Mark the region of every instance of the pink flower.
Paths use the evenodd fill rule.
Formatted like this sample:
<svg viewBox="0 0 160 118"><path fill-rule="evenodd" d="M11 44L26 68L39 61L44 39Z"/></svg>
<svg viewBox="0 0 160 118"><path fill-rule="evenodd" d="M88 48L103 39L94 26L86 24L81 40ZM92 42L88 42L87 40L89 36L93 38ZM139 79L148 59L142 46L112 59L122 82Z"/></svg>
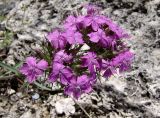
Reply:
<svg viewBox="0 0 160 118"><path fill-rule="evenodd" d="M64 34L57 30L55 30L55 31L48 34L47 38L48 40L55 49L63 49L66 45L67 42L65 37Z"/></svg>
<svg viewBox="0 0 160 118"><path fill-rule="evenodd" d="M48 66L48 63L44 60L37 61L35 57L27 57L26 59L26 63L20 68L20 72L26 76L28 81L28 82L32 83L34 81L41 75L45 72L43 71L46 70Z"/></svg>
<svg viewBox="0 0 160 118"><path fill-rule="evenodd" d="M126 52L123 52L118 55L114 58L112 60L113 66L119 68L119 71L122 72L129 70L131 68L130 65L134 57L134 54L133 53L129 51L124 51Z"/></svg>
<svg viewBox="0 0 160 118"><path fill-rule="evenodd" d="M87 10L87 14L90 15L94 15L99 14L100 10L100 8L95 5L89 4L88 3L85 7Z"/></svg>
<svg viewBox="0 0 160 118"><path fill-rule="evenodd" d="M115 68L116 69L112 64L112 62L107 61L103 59L102 62L102 70L104 70L104 72L103 76L107 78L108 78L116 73L116 72Z"/></svg>
<svg viewBox="0 0 160 118"><path fill-rule="evenodd" d="M107 22L106 21L106 20L104 16L97 15L91 16L90 15L85 17L83 22L85 27L87 27L91 26L91 28L95 31L97 31L101 26L102 25Z"/></svg>
<svg viewBox="0 0 160 118"><path fill-rule="evenodd" d="M65 90L65 94L76 98L77 100L83 93L91 93L93 85L97 82L97 77L102 76L108 78L117 73L117 69L121 72L126 71L131 68L131 63L133 59L134 55L130 52L128 47L125 44L121 38L127 38L130 36L110 19L100 14L100 8L90 4L85 6L87 10L87 15L77 15L79 16L72 15L68 16L63 23L63 30L57 29L49 33L47 37L47 41L52 45L47 45L46 50L42 52L40 56L42 57L42 54L46 53L45 57L52 63L49 68L45 74L48 74L48 80L51 82L56 82L62 85ZM28 57L25 64L20 68L20 72L26 76L28 81L31 83L37 79L38 77L42 75L47 68L48 64L45 60L38 60L33 57ZM53 59L49 56L53 55Z"/></svg>
<svg viewBox="0 0 160 118"><path fill-rule="evenodd" d="M107 40L107 39L106 35L104 31L100 29L99 28L97 32L93 32L87 35L89 36L91 41L96 43L100 41L101 42L104 44L106 44Z"/></svg>
<svg viewBox="0 0 160 118"><path fill-rule="evenodd" d="M65 62L70 62L72 58L72 56L67 54L67 52L66 54L64 50L61 50L57 52L54 56L54 62L62 63L63 64Z"/></svg>
<svg viewBox="0 0 160 118"><path fill-rule="evenodd" d="M113 33L114 32L115 36L116 34L118 38L129 38L130 36L121 28L110 19L111 18L106 17L106 23L107 27L109 27L109 31L110 29Z"/></svg>
<svg viewBox="0 0 160 118"><path fill-rule="evenodd" d="M68 29L71 30L75 31L81 29L83 26L83 22L82 24L84 17L85 16L80 16L76 17L72 15L71 15L67 17L64 24L64 27L67 31Z"/></svg>
<svg viewBox="0 0 160 118"><path fill-rule="evenodd" d="M116 42L116 38L115 40L116 36L115 35L109 36L107 36L105 32L101 29L97 29L99 30L97 32L93 32L87 35L89 36L91 41L95 43L100 43L103 47L110 48L114 50L115 50Z"/></svg>
<svg viewBox="0 0 160 118"><path fill-rule="evenodd" d="M83 44L84 42L82 36L82 34L78 32L71 30L67 30L67 33L66 31L65 36L67 40L69 43L70 44Z"/></svg>
<svg viewBox="0 0 160 118"><path fill-rule="evenodd" d="M66 86L65 90L65 94L67 94L67 95L75 97L77 100L81 95L81 94L85 93L89 93L93 90L92 89L89 78L88 79L87 75L83 75L79 77L78 78L74 77L70 80L69 84Z"/></svg>
<svg viewBox="0 0 160 118"><path fill-rule="evenodd" d="M49 77L49 81L54 82L58 79L60 79L60 82L65 85L69 83L67 82L71 79L69 78L72 78L73 74L72 71L69 67L65 67L63 64L55 62L56 63L53 63L52 71Z"/></svg>
<svg viewBox="0 0 160 118"><path fill-rule="evenodd" d="M93 73L97 70L94 69L100 69L100 66L98 62L96 54L93 52L87 52L87 54L82 57L81 56L82 62L82 66L84 67L88 67L89 71L92 73Z"/></svg>

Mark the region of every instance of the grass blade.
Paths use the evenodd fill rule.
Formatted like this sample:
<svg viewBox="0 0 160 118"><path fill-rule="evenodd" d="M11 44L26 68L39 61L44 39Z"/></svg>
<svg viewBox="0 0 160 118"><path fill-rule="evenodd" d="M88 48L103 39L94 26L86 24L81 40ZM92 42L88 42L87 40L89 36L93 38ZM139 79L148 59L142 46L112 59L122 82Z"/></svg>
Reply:
<svg viewBox="0 0 160 118"><path fill-rule="evenodd" d="M17 70L23 63L24 62L22 62L20 62L18 63L13 67ZM9 71L5 73L4 76L10 74L12 72L10 71Z"/></svg>
<svg viewBox="0 0 160 118"><path fill-rule="evenodd" d="M0 62L0 66L7 70L8 70L16 74L17 76L19 72L18 71L15 67L10 66L2 62Z"/></svg>
<svg viewBox="0 0 160 118"><path fill-rule="evenodd" d="M39 82L34 82L34 84L43 90L44 90L53 91L45 86L42 86L44 85L37 83Z"/></svg>

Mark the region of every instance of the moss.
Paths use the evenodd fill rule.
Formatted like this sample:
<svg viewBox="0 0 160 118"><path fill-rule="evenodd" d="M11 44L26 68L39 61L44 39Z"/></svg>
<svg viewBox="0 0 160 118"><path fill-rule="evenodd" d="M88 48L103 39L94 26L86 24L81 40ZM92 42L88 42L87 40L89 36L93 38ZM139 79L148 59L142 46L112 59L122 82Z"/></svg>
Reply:
<svg viewBox="0 0 160 118"><path fill-rule="evenodd" d="M13 32L9 31L4 31L2 35L2 39L3 39L1 43L0 41L0 49L2 49L9 46L11 44L13 35L14 35Z"/></svg>
<svg viewBox="0 0 160 118"><path fill-rule="evenodd" d="M0 15L0 22L4 21L5 20L6 16L2 15Z"/></svg>

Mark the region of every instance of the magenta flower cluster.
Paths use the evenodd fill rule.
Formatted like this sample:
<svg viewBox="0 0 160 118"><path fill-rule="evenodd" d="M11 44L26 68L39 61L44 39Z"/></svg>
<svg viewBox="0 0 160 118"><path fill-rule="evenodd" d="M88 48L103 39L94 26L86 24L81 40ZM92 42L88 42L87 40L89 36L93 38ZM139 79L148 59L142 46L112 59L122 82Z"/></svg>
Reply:
<svg viewBox="0 0 160 118"><path fill-rule="evenodd" d="M100 14L99 8L93 5L88 5L84 7L87 9L87 13L82 15L71 15L67 17L63 23L63 29L56 28L56 29L48 34L47 37L48 42L51 44L52 50L51 52L53 56L50 60L38 60L34 57L28 57L25 64L20 68L20 72L26 76L28 81L31 83L44 73L44 72L48 74L48 78L49 82L57 82L61 83L64 90L65 94L72 96L78 99L83 93L90 93L99 76L99 75L108 78L117 73L117 71L122 72L129 70L131 67L131 63L134 56L132 52L131 53L122 39L125 38L129 38L129 35L117 25L110 19L104 15ZM88 48L84 50L84 46L87 46ZM48 64L50 65L48 68Z"/></svg>

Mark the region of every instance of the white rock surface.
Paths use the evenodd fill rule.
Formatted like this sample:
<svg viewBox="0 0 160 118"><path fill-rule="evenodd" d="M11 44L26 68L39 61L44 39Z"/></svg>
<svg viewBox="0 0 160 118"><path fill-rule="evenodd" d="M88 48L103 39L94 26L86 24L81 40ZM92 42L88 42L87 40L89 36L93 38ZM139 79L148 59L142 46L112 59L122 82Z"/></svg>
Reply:
<svg viewBox="0 0 160 118"><path fill-rule="evenodd" d="M70 114L74 114L75 112L75 106L73 105L75 105L74 101L70 98L64 98L66 99L62 99L56 102L55 107L57 113L60 114L65 113L68 117Z"/></svg>

